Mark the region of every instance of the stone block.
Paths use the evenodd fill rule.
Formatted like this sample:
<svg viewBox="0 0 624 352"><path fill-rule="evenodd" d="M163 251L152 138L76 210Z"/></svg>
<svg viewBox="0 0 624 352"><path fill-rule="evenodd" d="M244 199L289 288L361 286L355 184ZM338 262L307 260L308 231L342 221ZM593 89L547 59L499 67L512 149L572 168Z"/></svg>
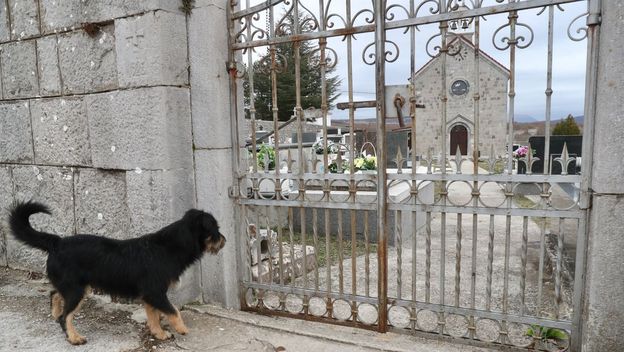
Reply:
<svg viewBox="0 0 624 352"><path fill-rule="evenodd" d="M88 112L93 165L101 168L133 170L138 167L144 169L159 169L190 168L192 163L192 152L188 88L153 87L133 90L120 91L91 95L87 97L87 114Z"/></svg>
<svg viewBox="0 0 624 352"><path fill-rule="evenodd" d="M2 3L1 5L0 3L0 42L10 41L9 15L8 6L7 8L6 3Z"/></svg>
<svg viewBox="0 0 624 352"><path fill-rule="evenodd" d="M13 184L10 167L5 166L0 166L0 266L7 266L7 251L6 253L8 236L10 236L7 220L8 214L8 210L13 202Z"/></svg>
<svg viewBox="0 0 624 352"><path fill-rule="evenodd" d="M238 299L237 267L239 255L239 239L235 230L236 219L234 215L235 205L228 195L228 188L231 184L231 149L219 149L215 150L196 150L195 155L195 171L198 208L212 213L220 225L220 232L228 239L225 247L216 255L206 255L201 259L202 275L203 298L205 302L214 302L229 307L235 307L239 304Z"/></svg>
<svg viewBox="0 0 624 352"><path fill-rule="evenodd" d="M73 32L60 35L58 44L60 68L63 86L63 92L67 94L94 92L117 88L116 56L114 48L115 44L114 29L113 25L101 27L99 33L93 37L82 31Z"/></svg>
<svg viewBox="0 0 624 352"><path fill-rule="evenodd" d="M38 0L8 0L8 4L11 18L11 39L16 40L28 38L39 34L39 27L38 4Z"/></svg>
<svg viewBox="0 0 624 352"><path fill-rule="evenodd" d="M36 163L54 165L72 165L89 166L91 162L91 155L89 146L88 127L85 102L81 96L71 98L56 98L32 101L31 106L35 156Z"/></svg>
<svg viewBox="0 0 624 352"><path fill-rule="evenodd" d="M126 181L124 172L88 169L81 169L76 171L75 184L75 196L76 228L78 233L102 235L113 238L122 239L130 238L129 231L130 217L126 201Z"/></svg>
<svg viewBox="0 0 624 352"><path fill-rule="evenodd" d="M51 210L52 215L40 214L31 217L31 223L35 229L64 236L75 234L74 213L73 182L73 172L70 168L26 166L15 166L12 170L14 189L14 199L20 201L35 200L46 204ZM7 239L7 263L12 267L43 272L45 267L45 260L46 256L44 252L23 245L11 237Z"/></svg>
<svg viewBox="0 0 624 352"><path fill-rule="evenodd" d="M187 210L194 207L194 190L193 173L190 169L160 170L153 171L138 169L134 171L128 171L126 175L127 197L127 202L130 214L130 233L136 236L154 232L171 223L180 219Z"/></svg>
<svg viewBox="0 0 624 352"><path fill-rule="evenodd" d="M50 33L56 31L80 27L82 23L94 23L106 21L122 17L126 17L159 9L179 13L180 2L168 0L147 0L139 1L117 0L90 0L86 2L83 0L40 0L42 23L42 29L44 33Z"/></svg>
<svg viewBox="0 0 624 352"><path fill-rule="evenodd" d="M37 39L38 70L39 76L39 83L40 93L42 96L51 95L57 95L61 93L60 71L59 67L57 46L58 40L57 36L50 36Z"/></svg>
<svg viewBox="0 0 624 352"><path fill-rule="evenodd" d="M6 102L0 104L0 162L26 163L32 162L34 158L33 151L31 125L29 107L28 102Z"/></svg>
<svg viewBox="0 0 624 352"><path fill-rule="evenodd" d="M0 56L2 67L3 97L12 99L38 96L39 90L37 77L36 54L36 46L34 40L30 40L4 44L0 46Z"/></svg>
<svg viewBox="0 0 624 352"><path fill-rule="evenodd" d="M183 15L161 11L157 11L138 16L121 19L116 21L115 28L117 63L119 82L120 87L129 87L155 85L188 85L187 37L186 30L186 20Z"/></svg>
<svg viewBox="0 0 624 352"><path fill-rule="evenodd" d="M231 137L229 127L230 112L229 95L229 79L223 64L228 60L228 47L226 37L211 35L206 36L205 33L214 33L228 27L225 11L215 6L209 6L194 9L193 15L189 17L189 59L191 67L191 75L190 79L192 87L193 113L194 144L199 148L226 148L231 146ZM223 121L227 121L224 125Z"/></svg>

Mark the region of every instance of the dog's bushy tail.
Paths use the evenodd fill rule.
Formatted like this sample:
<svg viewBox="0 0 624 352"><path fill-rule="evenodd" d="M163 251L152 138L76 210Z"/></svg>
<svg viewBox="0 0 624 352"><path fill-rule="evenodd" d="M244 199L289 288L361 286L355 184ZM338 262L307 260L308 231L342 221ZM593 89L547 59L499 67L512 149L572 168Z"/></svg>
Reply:
<svg viewBox="0 0 624 352"><path fill-rule="evenodd" d="M29 221L30 216L37 213L43 213L50 214L48 207L40 203L30 201L16 204L10 212L9 222L11 230L15 238L24 243L32 247L43 250L48 252L55 248L57 244L60 240L59 236L35 230L31 225Z"/></svg>

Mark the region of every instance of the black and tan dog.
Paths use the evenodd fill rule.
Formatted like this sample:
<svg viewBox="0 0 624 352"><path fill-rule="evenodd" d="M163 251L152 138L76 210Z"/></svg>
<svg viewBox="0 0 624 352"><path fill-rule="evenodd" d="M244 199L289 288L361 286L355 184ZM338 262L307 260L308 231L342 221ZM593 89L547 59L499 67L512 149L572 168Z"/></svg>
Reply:
<svg viewBox="0 0 624 352"><path fill-rule="evenodd" d="M87 340L75 330L72 320L89 290L94 287L113 296L142 299L147 315L147 324L150 331L157 339L171 338L171 333L163 330L160 324L160 313L166 314L172 327L181 335L188 332L179 312L169 301L166 294L169 286L176 282L182 273L206 252L216 254L226 243L225 237L220 234L217 222L211 214L195 209L187 211L183 218L154 233L128 240L118 240L92 235L75 235L62 238L56 235L38 231L30 227L29 216L38 213L51 214L45 205L33 201L15 205L10 214L10 227L15 237L25 244L48 252L47 267L48 277L55 290L51 292L52 317L58 320L71 344L83 344Z"/></svg>

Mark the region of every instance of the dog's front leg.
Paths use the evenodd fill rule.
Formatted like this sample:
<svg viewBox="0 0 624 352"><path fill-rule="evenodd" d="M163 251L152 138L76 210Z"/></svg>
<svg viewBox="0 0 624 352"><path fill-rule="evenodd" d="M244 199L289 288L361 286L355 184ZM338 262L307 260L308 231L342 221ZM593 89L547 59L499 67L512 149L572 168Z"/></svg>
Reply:
<svg viewBox="0 0 624 352"><path fill-rule="evenodd" d="M183 321L180 313L178 309L175 310L177 311L173 314L167 315L169 322L174 329L175 329L177 333L184 335L188 333L188 329L185 325Z"/></svg>
<svg viewBox="0 0 624 352"><path fill-rule="evenodd" d="M150 332L153 336L160 340L165 340L170 338L173 336L170 332L163 330L160 324L160 312L150 305L144 302L144 307L146 311L147 319L147 325Z"/></svg>

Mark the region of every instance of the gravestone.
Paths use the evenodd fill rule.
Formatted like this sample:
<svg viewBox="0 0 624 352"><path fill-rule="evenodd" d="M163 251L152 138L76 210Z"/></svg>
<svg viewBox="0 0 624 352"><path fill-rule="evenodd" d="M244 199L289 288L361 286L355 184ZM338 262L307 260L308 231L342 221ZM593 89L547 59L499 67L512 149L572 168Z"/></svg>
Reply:
<svg viewBox="0 0 624 352"><path fill-rule="evenodd" d="M550 145L549 156L551 167L551 174L556 175L561 173L561 164L558 162L553 162L554 159L561 156L564 144L566 144L569 156L572 157L582 157L582 136L550 136ZM529 138L529 142L533 150L535 150L535 156L540 159L533 164L532 171L534 173L544 173L545 147L545 136L534 136ZM576 162L571 162L568 166L567 174L576 174ZM523 166L525 164L521 163L519 164ZM546 173L550 172L546 169Z"/></svg>
<svg viewBox="0 0 624 352"><path fill-rule="evenodd" d="M317 134L314 132L305 132L303 133L302 134L302 143L314 143L316 140ZM298 137L297 133L292 133L292 143L298 143Z"/></svg>

